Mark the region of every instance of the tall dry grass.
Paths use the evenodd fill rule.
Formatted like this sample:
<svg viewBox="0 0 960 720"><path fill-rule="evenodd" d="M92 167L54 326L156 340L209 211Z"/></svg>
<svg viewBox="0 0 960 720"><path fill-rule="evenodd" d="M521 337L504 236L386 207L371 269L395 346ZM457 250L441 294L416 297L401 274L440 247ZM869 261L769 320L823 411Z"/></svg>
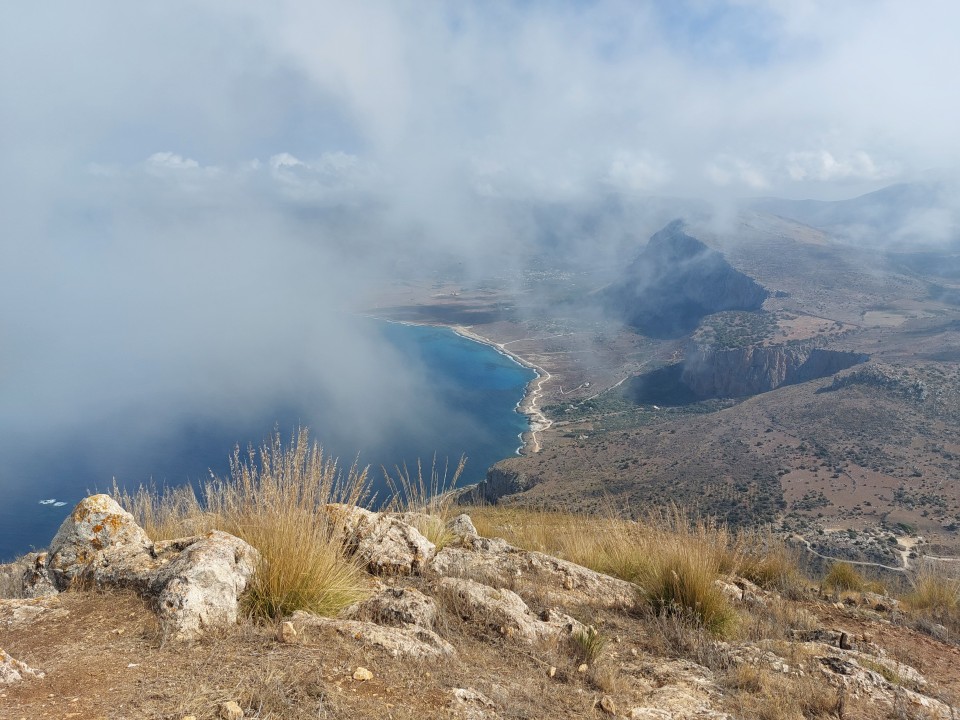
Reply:
<svg viewBox="0 0 960 720"><path fill-rule="evenodd" d="M423 466L418 458L415 477L405 464L396 468L393 476L383 467L384 475L391 497L385 508L388 512L409 513L409 522L439 549L450 543L455 538L448 528L448 521L454 516L455 498L454 491L465 468L467 459L462 455L451 475L449 462L445 462L441 472L434 454L428 478L424 477Z"/></svg>
<svg viewBox="0 0 960 720"><path fill-rule="evenodd" d="M581 565L637 584L641 599L654 613L674 615L700 623L714 635L731 635L737 623L737 614L715 581L724 575L737 572L744 558L744 551L736 536L721 525L707 521L693 521L676 508L653 514L638 522L611 516L588 516L569 513L497 507L479 507L468 510L480 535L501 537L516 545L553 554Z"/></svg>
<svg viewBox="0 0 960 720"><path fill-rule="evenodd" d="M300 429L285 447L278 432L258 450L251 447L244 455L237 446L230 460L230 472L227 478L214 477L204 486L200 502L190 488L157 491L155 487L141 488L132 495L115 489L118 501L139 520L153 539L170 538L216 529L241 537L260 552L261 559L244 599L252 615L276 618L300 609L329 616L366 595L365 573L344 551L342 527L322 508L331 501L359 505L368 497L367 473L353 465L344 476L335 459L325 458L321 446L310 442L307 429Z"/></svg>
<svg viewBox="0 0 960 720"><path fill-rule="evenodd" d="M955 576L956 570L942 562L926 560L909 577L911 589L902 598L915 623L919 627L932 630L935 635L944 631L936 626L944 627L949 634L955 637L960 635L960 577Z"/></svg>
<svg viewBox="0 0 960 720"><path fill-rule="evenodd" d="M822 580L822 584L824 588L839 592L849 591L858 592L864 590L867 584L866 580L863 576L852 564L842 561L838 561L832 563L827 573Z"/></svg>

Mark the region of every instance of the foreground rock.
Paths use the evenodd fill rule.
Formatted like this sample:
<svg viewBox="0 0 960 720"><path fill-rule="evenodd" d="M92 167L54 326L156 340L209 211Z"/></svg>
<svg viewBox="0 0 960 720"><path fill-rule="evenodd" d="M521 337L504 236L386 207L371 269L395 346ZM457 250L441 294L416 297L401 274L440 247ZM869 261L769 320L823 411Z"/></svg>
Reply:
<svg viewBox="0 0 960 720"><path fill-rule="evenodd" d="M475 579L501 586L514 587L517 583L535 586L539 592L545 592L549 603L564 605L588 605L611 608L628 608L636 603L637 587L628 582L593 571L579 565L538 552L520 550L502 540L476 537L465 539L461 547L446 547L437 554L430 567L441 576Z"/></svg>
<svg viewBox="0 0 960 720"><path fill-rule="evenodd" d="M326 511L339 527L344 537L344 542L349 551L363 562L370 573L378 575L407 575L420 573L435 555L436 547L414 527L398 518L384 513L377 513L358 507L341 504L326 505Z"/></svg>
<svg viewBox="0 0 960 720"><path fill-rule="evenodd" d="M533 613L519 595L507 589L497 589L468 579L456 578L442 578L437 586L447 605L463 619L487 626L507 637L515 637L528 642L543 640L558 640L571 635L575 632L586 632L586 627L571 617L555 610L546 611L539 617Z"/></svg>
<svg viewBox="0 0 960 720"><path fill-rule="evenodd" d="M436 603L432 598L413 588L386 587L360 603L354 604L343 613L344 619L373 622L377 624L396 627L415 626L430 629L434 628L437 615Z"/></svg>
<svg viewBox="0 0 960 720"><path fill-rule="evenodd" d="M400 627L385 627L371 622L321 617L302 611L296 611L288 620L293 623L298 635L308 642L326 633L335 633L359 642L365 646L379 648L394 657L402 657L416 659L430 659L453 655L455 649L431 630L415 625Z"/></svg>
<svg viewBox="0 0 960 720"><path fill-rule="evenodd" d="M149 592L159 617L178 639L192 639L198 637L208 628L231 625L237 623L239 599L255 570L259 557L257 551L241 539L220 531L213 531L187 544L153 573Z"/></svg>
<svg viewBox="0 0 960 720"><path fill-rule="evenodd" d="M207 628L236 623L240 596L253 573L259 558L257 551L239 538L217 530L200 536L153 544L131 516L107 495L94 495L81 501L60 527L47 552L30 555L15 563L0 567L5 595L33 597L55 594L79 582L102 588L131 588L150 600L162 621L168 636L185 640L197 639Z"/></svg>
<svg viewBox="0 0 960 720"><path fill-rule="evenodd" d="M13 658L0 648L0 686L11 684L22 681L25 677L40 678L44 677L44 673L35 671L24 663Z"/></svg>

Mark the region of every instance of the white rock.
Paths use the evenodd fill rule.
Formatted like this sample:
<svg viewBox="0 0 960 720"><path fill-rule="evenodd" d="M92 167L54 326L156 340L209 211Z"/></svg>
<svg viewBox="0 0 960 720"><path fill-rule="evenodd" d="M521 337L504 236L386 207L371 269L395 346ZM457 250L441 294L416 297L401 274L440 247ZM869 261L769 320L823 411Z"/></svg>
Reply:
<svg viewBox="0 0 960 720"><path fill-rule="evenodd" d="M345 619L368 621L381 625L401 627L407 625L415 625L430 629L434 627L437 615L436 603L432 598L412 588L386 587L365 600L351 606L342 614Z"/></svg>
<svg viewBox="0 0 960 720"><path fill-rule="evenodd" d="M24 663L13 658L0 648L0 686L7 685L22 681L25 677L38 678L43 678L45 674L34 670Z"/></svg>
<svg viewBox="0 0 960 720"><path fill-rule="evenodd" d="M547 611L545 621L533 613L519 595L507 589L496 589L469 579L457 578L442 578L437 587L445 596L450 608L462 618L476 622L492 628L509 637L517 637L529 642L545 639L557 639L571 634L575 631L586 631L585 626L567 615L554 610Z"/></svg>
<svg viewBox="0 0 960 720"><path fill-rule="evenodd" d="M447 524L447 529L453 534L462 538L469 539L478 538L479 535L469 515L465 514L460 514L450 520Z"/></svg>
<svg viewBox="0 0 960 720"><path fill-rule="evenodd" d="M150 592L154 598L154 606L161 620L177 639L191 640L197 638L209 627L236 624L239 599L255 569L259 558L257 551L244 541L221 531L213 531L191 543L157 571L150 585Z"/></svg>
<svg viewBox="0 0 960 720"><path fill-rule="evenodd" d="M366 646L381 648L393 657L423 658L427 659L453 655L455 649L431 630L417 626L408 626L400 628L386 627L367 622L321 617L297 610L291 617L291 621L301 629L300 634L307 642L318 633L335 633L359 642Z"/></svg>
<svg viewBox="0 0 960 720"><path fill-rule="evenodd" d="M420 573L434 556L437 548L415 528L394 516L344 504L328 504L326 510L332 519L340 526L348 550L361 559L371 573L381 575L406 575Z"/></svg>
<svg viewBox="0 0 960 720"><path fill-rule="evenodd" d="M500 539L477 538L465 543L464 547L446 547L437 554L430 567L440 575L449 577L488 578L500 584L513 586L517 581L528 583L540 592L545 592L548 602L560 605L590 605L602 607L629 607L636 603L637 588L630 583L542 553L517 549Z"/></svg>
<svg viewBox="0 0 960 720"><path fill-rule="evenodd" d="M244 712L240 706L234 701L229 701L219 705L219 717L223 720L241 720L244 716Z"/></svg>
<svg viewBox="0 0 960 720"><path fill-rule="evenodd" d="M64 521L51 543L47 565L53 583L60 589L65 589L74 578L85 576L99 582L103 571L120 570L121 582L135 582L136 578L123 576L122 570L128 566L132 568L136 563L132 558L139 556L148 557L152 544L144 531L137 524L132 515L124 510L108 495L101 494L88 497L81 501Z"/></svg>
<svg viewBox="0 0 960 720"><path fill-rule="evenodd" d="M298 634L293 623L288 621L283 621L278 629L277 636L278 641L289 644L295 642Z"/></svg>
<svg viewBox="0 0 960 720"><path fill-rule="evenodd" d="M500 717L496 712L496 704L482 693L472 688L459 688L451 691L452 698L450 704L454 716L463 720L495 720Z"/></svg>

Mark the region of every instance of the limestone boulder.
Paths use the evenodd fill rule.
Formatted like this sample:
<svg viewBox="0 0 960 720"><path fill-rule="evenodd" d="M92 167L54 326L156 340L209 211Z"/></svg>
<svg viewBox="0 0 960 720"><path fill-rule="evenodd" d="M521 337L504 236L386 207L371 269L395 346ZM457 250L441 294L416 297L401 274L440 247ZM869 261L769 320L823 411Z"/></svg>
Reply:
<svg viewBox="0 0 960 720"><path fill-rule="evenodd" d="M472 540L480 537L469 515L465 514L460 514L450 520L447 524L447 529L454 535L466 540Z"/></svg>
<svg viewBox="0 0 960 720"><path fill-rule="evenodd" d="M546 611L539 616L533 613L520 596L508 589L497 589L469 579L459 578L442 578L438 584L438 591L442 596L448 608L465 620L486 626L508 637L514 637L529 642L541 640L558 640L577 632L586 632L586 627L580 622L561 612L554 610Z"/></svg>
<svg viewBox="0 0 960 720"><path fill-rule="evenodd" d="M34 598L57 595L58 591L54 584L47 567L49 556L45 551L38 553L30 553L10 563L0 565L0 598Z"/></svg>
<svg viewBox="0 0 960 720"><path fill-rule="evenodd" d="M88 497L81 501L62 524L50 545L46 569L52 583L59 589L66 589L74 579L82 577L101 583L134 585L143 579L137 567L148 564L152 542L130 514L108 495L100 494Z"/></svg>
<svg viewBox="0 0 960 720"><path fill-rule="evenodd" d="M27 678L40 678L44 677L44 673L36 671L24 663L13 658L0 648L0 686L13 684L21 681Z"/></svg>
<svg viewBox="0 0 960 720"><path fill-rule="evenodd" d="M350 553L358 557L373 575L402 575L419 574L435 555L436 547L414 527L395 516L384 513L377 513L358 507L340 504L326 505L326 510L343 535L345 546Z"/></svg>
<svg viewBox="0 0 960 720"><path fill-rule="evenodd" d="M459 720L497 720L501 717L496 711L496 704L482 693L472 688L458 688L451 691L451 699L449 705L452 715Z"/></svg>
<svg viewBox="0 0 960 720"><path fill-rule="evenodd" d="M344 619L367 621L382 625L397 627L413 625L431 629L435 626L437 614L437 606L432 598L413 588L385 587L368 598L349 607L344 613Z"/></svg>
<svg viewBox="0 0 960 720"><path fill-rule="evenodd" d="M438 574L447 577L481 579L485 582L502 586L521 587L525 584L546 595L548 602L559 605L589 605L612 608L630 607L636 603L637 587L631 583L599 573L571 562L538 552L521 550L510 545L501 539L477 538L465 541L460 547L446 547L437 554L430 567Z"/></svg>
<svg viewBox="0 0 960 720"><path fill-rule="evenodd" d="M411 625L400 628L396 627L386 627L369 622L317 616L303 611L297 611L289 618L303 642L321 641L326 634L338 635L360 643L364 646L376 648L386 652L391 656L415 659L434 659L455 654L454 648L435 633L427 628Z"/></svg>
<svg viewBox="0 0 960 720"><path fill-rule="evenodd" d="M188 640L195 639L210 627L236 624L240 598L257 566L259 555L255 549L239 538L220 531L212 531L194 540L178 551L176 544L167 549L175 551L172 558L157 569L150 582L149 591L158 616L175 638Z"/></svg>
<svg viewBox="0 0 960 720"><path fill-rule="evenodd" d="M213 531L204 535L153 544L132 516L107 495L94 495L81 501L62 524L47 552L26 556L13 567L3 566L3 589L28 597L54 594L79 580L94 587L129 587L150 600L170 635L179 639L195 639L208 627L236 623L240 597L260 560L257 551L245 542L227 533Z"/></svg>

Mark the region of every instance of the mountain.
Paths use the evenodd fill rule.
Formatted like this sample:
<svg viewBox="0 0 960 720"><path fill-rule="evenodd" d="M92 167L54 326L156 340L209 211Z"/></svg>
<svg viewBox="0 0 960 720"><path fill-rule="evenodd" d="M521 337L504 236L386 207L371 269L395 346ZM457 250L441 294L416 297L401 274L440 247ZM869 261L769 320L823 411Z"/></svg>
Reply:
<svg viewBox="0 0 960 720"><path fill-rule="evenodd" d="M940 181L895 184L854 198L839 201L793 200L778 198L760 198L748 202L747 207L752 210L795 220L804 224L826 231L840 241L856 245L887 248L941 248L945 245L956 247L959 240L957 206L958 190L952 183Z"/></svg>
<svg viewBox="0 0 960 720"><path fill-rule="evenodd" d="M721 254L685 232L682 220L674 220L650 238L649 242L624 272L621 279L602 290L600 294L606 307L643 335L656 338L675 338L691 332L706 315L727 310L758 310L770 293L753 279L732 267Z"/></svg>

